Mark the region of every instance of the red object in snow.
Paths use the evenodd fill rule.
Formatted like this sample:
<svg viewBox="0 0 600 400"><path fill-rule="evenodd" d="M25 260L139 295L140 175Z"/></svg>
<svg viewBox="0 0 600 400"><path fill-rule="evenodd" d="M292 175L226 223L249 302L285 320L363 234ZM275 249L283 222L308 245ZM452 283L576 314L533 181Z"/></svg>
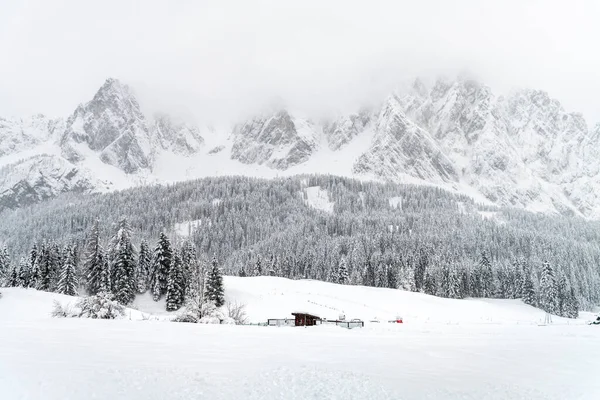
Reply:
<svg viewBox="0 0 600 400"><path fill-rule="evenodd" d="M398 319L397 318L396 323L403 323L403 320L402 319Z"/></svg>

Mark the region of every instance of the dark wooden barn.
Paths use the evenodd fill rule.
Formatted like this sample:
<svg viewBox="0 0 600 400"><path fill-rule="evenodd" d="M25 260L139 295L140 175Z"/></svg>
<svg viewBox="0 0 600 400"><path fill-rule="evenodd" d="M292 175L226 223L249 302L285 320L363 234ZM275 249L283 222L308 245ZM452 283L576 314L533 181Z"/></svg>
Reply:
<svg viewBox="0 0 600 400"><path fill-rule="evenodd" d="M293 312L292 314L295 318L295 326L313 326L321 323L322 321L323 320L319 317L315 315L307 313L301 312Z"/></svg>

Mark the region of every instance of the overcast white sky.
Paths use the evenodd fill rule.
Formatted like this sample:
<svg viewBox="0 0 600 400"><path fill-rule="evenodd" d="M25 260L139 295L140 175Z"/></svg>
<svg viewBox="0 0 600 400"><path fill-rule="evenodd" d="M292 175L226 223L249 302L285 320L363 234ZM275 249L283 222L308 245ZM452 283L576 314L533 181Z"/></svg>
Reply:
<svg viewBox="0 0 600 400"><path fill-rule="evenodd" d="M289 105L311 112L318 110L347 110L366 100L386 96L400 80L417 75L455 74L466 68L499 92L515 87L542 88L562 102L567 110L582 111L591 122L600 121L600 53L597 48L600 34L600 0L496 0L430 0L392 1L314 0L162 1L1 0L0 5L0 115L24 115L40 112L54 116L68 116L80 102L88 100L108 76L116 77L136 88L152 106L194 114L200 118L229 117L262 105L279 95Z"/></svg>

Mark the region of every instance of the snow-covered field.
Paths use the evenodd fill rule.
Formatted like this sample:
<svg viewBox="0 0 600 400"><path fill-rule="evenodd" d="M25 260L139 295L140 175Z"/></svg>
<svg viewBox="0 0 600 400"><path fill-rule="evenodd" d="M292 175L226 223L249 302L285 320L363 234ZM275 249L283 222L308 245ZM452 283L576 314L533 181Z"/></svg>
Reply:
<svg viewBox="0 0 600 400"><path fill-rule="evenodd" d="M126 319L111 321L51 318L52 300L73 301L70 297L21 289L2 289L3 296L0 300L0 399L18 399L600 399L600 327L584 325L591 313L576 321L554 318L553 325L539 326L545 314L518 301L496 300L451 300L395 290L342 286L313 281L294 281L278 278L247 278L225 277L228 298L246 303L250 319L255 322L289 315L292 310L304 310L335 318L342 312L347 318L380 319L381 323L367 322L365 328L348 330L334 326L320 326L308 328L185 324L154 320L141 320L141 312L131 311ZM142 311L152 312L160 309L143 297L135 302ZM399 314L404 318L405 324L389 324L384 321Z"/></svg>

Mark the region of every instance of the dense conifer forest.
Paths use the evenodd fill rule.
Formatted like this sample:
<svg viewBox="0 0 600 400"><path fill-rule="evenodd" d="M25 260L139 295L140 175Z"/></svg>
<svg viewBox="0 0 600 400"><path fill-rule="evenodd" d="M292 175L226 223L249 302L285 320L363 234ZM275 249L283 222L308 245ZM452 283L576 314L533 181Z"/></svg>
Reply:
<svg viewBox="0 0 600 400"><path fill-rule="evenodd" d="M0 273L7 284L24 285L20 275L34 275L37 288L67 293L82 290L92 293L111 289L118 300L127 305L136 291L150 290L156 298L166 296L168 309L175 310L183 304L190 274L189 265L201 264L208 276L216 263L226 274L283 276L295 279L307 278L341 283L405 289L451 298L478 297L517 298L556 314L574 317L579 309L589 309L600 302L600 223L593 221L476 204L470 197L450 193L434 187L365 182L332 176L301 176L272 180L241 177L210 178L167 185L148 186L100 195L67 195L35 205L0 213L0 243L4 249L0 258ZM333 207L331 212L312 203L307 189L316 187L327 196ZM51 254L54 261L41 265L36 261L41 250ZM71 283L79 276L86 282ZM44 268L53 269L52 274L44 273Z"/></svg>

